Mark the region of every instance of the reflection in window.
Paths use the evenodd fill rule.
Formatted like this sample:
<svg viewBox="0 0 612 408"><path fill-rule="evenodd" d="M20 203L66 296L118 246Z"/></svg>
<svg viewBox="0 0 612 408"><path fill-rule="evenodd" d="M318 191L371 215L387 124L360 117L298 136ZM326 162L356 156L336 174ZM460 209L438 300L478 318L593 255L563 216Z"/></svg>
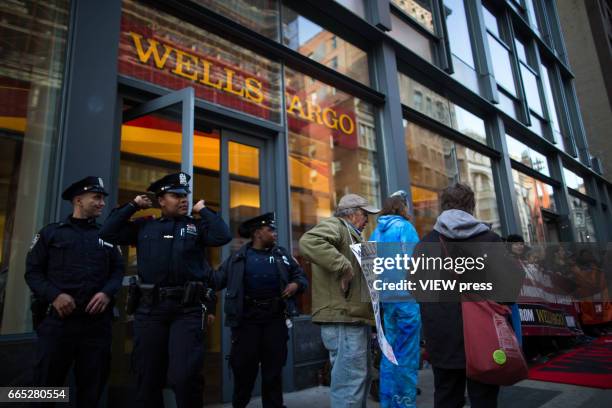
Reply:
<svg viewBox="0 0 612 408"><path fill-rule="evenodd" d="M553 187L543 182L519 172L516 170L512 170L514 186L516 194L517 204L522 232L521 234L527 243L534 243L543 244L548 242L547 236L541 209L543 208L555 212L554 191Z"/></svg>
<svg viewBox="0 0 612 408"><path fill-rule="evenodd" d="M486 29L496 36L496 37L500 37L500 36L497 19L486 7L482 7L483 13L484 21Z"/></svg>
<svg viewBox="0 0 612 408"><path fill-rule="evenodd" d="M512 137L506 134L506 140L508 151L510 158L527 166L547 176L550 176L549 169L546 156L532 149L526 145Z"/></svg>
<svg viewBox="0 0 612 408"><path fill-rule="evenodd" d="M528 20L530 25L537 34L540 35L540 30L534 5L533 0L525 0L525 4L528 12Z"/></svg>
<svg viewBox="0 0 612 408"><path fill-rule="evenodd" d="M496 82L512 95L516 97L516 91L512 69L510 54L506 47L501 44L501 42L489 33L487 35L493 69Z"/></svg>
<svg viewBox="0 0 612 408"><path fill-rule="evenodd" d="M286 67L287 122L289 131L289 163L291 195L292 248L299 260L298 241L303 233L331 214L341 196L348 193L360 194L376 205L381 204L380 175L376 151L375 110L372 105ZM303 313L310 313L310 293L303 297L301 309ZM332 88L335 92L326 92L323 98L317 90ZM310 274L309 265L302 263L307 273ZM368 237L369 231L363 234Z"/></svg>
<svg viewBox="0 0 612 408"><path fill-rule="evenodd" d="M292 49L310 58L366 85L370 85L367 56L366 52L344 40L333 33L324 29L318 25L289 8L283 5L283 44Z"/></svg>
<svg viewBox="0 0 612 408"><path fill-rule="evenodd" d="M518 39L515 40L517 53L519 60L522 81L526 96L528 107L534 112L543 117L542 103L541 102L538 84L539 80L536 72L532 69L528 63L528 58L525 45Z"/></svg>
<svg viewBox="0 0 612 408"><path fill-rule="evenodd" d="M543 79L544 94L545 94L549 117L551 124L555 141L563 151L565 149L563 136L560 127L557 112L558 111L557 104L553 95L552 89L552 85L550 81L550 74L549 72L550 68L542 64L541 70Z"/></svg>
<svg viewBox="0 0 612 408"><path fill-rule="evenodd" d="M440 211L439 204L439 194L442 189L455 182L460 181L470 185L474 190L476 197L475 217L493 224L493 230L500 232L500 225L490 159L483 155L449 140L426 128L405 121L405 140L409 162L409 169L411 180L411 187L414 209L414 223L420 237L431 230Z"/></svg>
<svg viewBox="0 0 612 408"><path fill-rule="evenodd" d="M435 29L434 27L431 0L391 0L392 3L430 32L434 33Z"/></svg>
<svg viewBox="0 0 612 408"><path fill-rule="evenodd" d="M400 87L400 98L402 103L436 120L441 123L458 131L486 145L486 137L485 124L483 120L460 106L451 102L445 97L424 86L406 75L398 72L398 76Z"/></svg>
<svg viewBox="0 0 612 408"><path fill-rule="evenodd" d="M416 29L412 27L395 14L391 13L391 17L392 29L387 34L392 38L405 47L409 49L428 62L432 64L434 63L434 58L432 44L430 39Z"/></svg>
<svg viewBox="0 0 612 408"><path fill-rule="evenodd" d="M208 8L256 32L274 40L278 40L278 0L190 0Z"/></svg>
<svg viewBox="0 0 612 408"><path fill-rule="evenodd" d="M452 34L448 38L451 54L453 69L452 77L477 93L480 93L478 75L476 71L471 44L471 40L467 20L465 9L464 0L444 0L443 9L446 22L447 32Z"/></svg>
<svg viewBox="0 0 612 408"><path fill-rule="evenodd" d="M516 108L516 104L515 100L508 96L503 92L498 93L499 102L499 106L501 110L510 116L515 119L517 118Z"/></svg>
<svg viewBox="0 0 612 408"><path fill-rule="evenodd" d="M450 103L452 127L465 135L479 141L484 144L486 144L486 136L485 123L481 118L464 109L458 105Z"/></svg>
<svg viewBox="0 0 612 408"><path fill-rule="evenodd" d="M589 203L579 198L570 195L570 213L573 223L575 231L575 240L578 242L596 242L596 239L593 221L591 214Z"/></svg>
<svg viewBox="0 0 612 408"><path fill-rule="evenodd" d="M166 89L180 89L190 86L194 88L196 97L205 100L270 121L279 122L281 113L280 98L280 64L263 57L244 47L239 46L227 40L169 14L157 10L132 0L123 0L118 62L118 69L120 74L155 84Z"/></svg>
<svg viewBox="0 0 612 408"><path fill-rule="evenodd" d="M51 0L43 2L0 2L2 29L0 68L0 333L4 335L31 332L29 291L24 280L25 258L34 235L46 222L49 199L47 192L55 164L54 156L59 130L59 117L64 70L70 5L67 0ZM56 190L53 194L53 200L57 200ZM64 180L65 185L75 180Z"/></svg>
<svg viewBox="0 0 612 408"><path fill-rule="evenodd" d="M579 176L575 173L565 168L563 168L564 177L567 187L575 190L583 194L586 194L586 188L585 183L583 178Z"/></svg>
<svg viewBox="0 0 612 408"><path fill-rule="evenodd" d="M449 34L449 41L451 52L471 68L475 68L471 45L471 41L464 4L464 0L444 0L444 11L446 19L447 31Z"/></svg>
<svg viewBox="0 0 612 408"><path fill-rule="evenodd" d="M365 11L364 0L335 0L335 1L362 18L365 18Z"/></svg>

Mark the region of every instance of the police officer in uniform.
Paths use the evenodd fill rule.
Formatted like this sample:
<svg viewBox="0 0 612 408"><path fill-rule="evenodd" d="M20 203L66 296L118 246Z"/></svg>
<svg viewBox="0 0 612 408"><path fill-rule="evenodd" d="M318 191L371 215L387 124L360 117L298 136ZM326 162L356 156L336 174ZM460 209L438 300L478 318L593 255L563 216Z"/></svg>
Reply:
<svg viewBox="0 0 612 408"><path fill-rule="evenodd" d="M136 402L138 407L154 408L163 407L162 391L167 379L175 394L177 406L181 408L194 407L201 408L203 403L203 378L202 374L204 353L203 336L205 325L205 292L212 270L205 259L205 248L211 246L222 246L231 240L228 226L220 217L206 207L203 199L193 206L193 214L199 214L200 218L196 219L188 215L189 175L182 172L165 176L151 184L147 190L155 193L162 213L160 218L142 218L131 221L132 217L138 210L152 207L152 201L145 195L139 195L131 202L113 211L106 221L100 233L101 238L120 245L135 245L137 250L140 301L135 311L133 365L137 378Z"/></svg>
<svg viewBox="0 0 612 408"><path fill-rule="evenodd" d="M226 260L215 274L216 290L226 288L225 305L226 325L232 329L232 341L230 363L234 378L233 406L242 408L247 406L261 364L262 392L263 407L283 407L282 384L282 368L286 362L289 316L296 314L293 296L304 291L308 284L303 270L287 250L276 245L277 237L274 217L274 213L267 213L246 221L239 226L239 233L242 237L252 239Z"/></svg>
<svg viewBox="0 0 612 408"><path fill-rule="evenodd" d="M34 313L33 320L42 322L36 327L38 338L34 385L39 386L63 386L70 368L73 363L76 383L76 401L78 407L96 407L109 373L111 346L112 299L120 288L123 271L123 263L121 255L116 247L99 239L98 235L101 225L95 222L105 206L104 198L107 194L100 177L87 177L67 187L61 198L72 202L73 213L62 222L47 225L35 236L26 260L25 280L31 289L39 307L43 302L42 313Z"/></svg>

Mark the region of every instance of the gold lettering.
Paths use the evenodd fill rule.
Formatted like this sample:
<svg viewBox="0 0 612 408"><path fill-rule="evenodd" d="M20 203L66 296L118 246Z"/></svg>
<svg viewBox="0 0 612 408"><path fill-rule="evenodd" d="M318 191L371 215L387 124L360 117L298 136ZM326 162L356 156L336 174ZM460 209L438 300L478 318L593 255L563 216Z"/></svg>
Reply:
<svg viewBox="0 0 612 408"><path fill-rule="evenodd" d="M262 83L256 79L250 77L246 79L245 83L246 87L246 97L254 102L259 104L263 101L264 97L262 90Z"/></svg>
<svg viewBox="0 0 612 408"><path fill-rule="evenodd" d="M339 119L339 125L342 132L348 135L352 134L354 130L355 126L353 121L348 115L344 114L342 114ZM349 127L347 129L345 126L345 118L348 122Z"/></svg>
<svg viewBox="0 0 612 408"><path fill-rule="evenodd" d="M182 76L191 80L194 81L197 79L197 73L192 68L192 63L197 66L197 58L180 50L176 49L176 64L173 72L178 75Z"/></svg>
<svg viewBox="0 0 612 408"><path fill-rule="evenodd" d="M233 88L233 78L235 73L236 72L228 68L223 68L226 72L226 84L224 88L225 91L236 95L242 97L244 97L244 89L242 88L238 91Z"/></svg>
<svg viewBox="0 0 612 408"><path fill-rule="evenodd" d="M316 104L314 104L307 100L306 102L307 106L307 117L309 121L318 123L319 124L323 124L323 123L321 119L321 107Z"/></svg>
<svg viewBox="0 0 612 408"><path fill-rule="evenodd" d="M222 87L222 81L220 80L219 79L217 83L212 83L210 80L211 69L212 65L211 62L207 61L208 60L201 59L201 61L203 65L203 76L201 80L199 82L217 89L221 89Z"/></svg>
<svg viewBox="0 0 612 408"><path fill-rule="evenodd" d="M329 128L334 129L338 129L338 121L336 112L333 109L329 108L325 108L323 111L323 121L325 125ZM331 118L331 124L330 121L330 116Z"/></svg>
<svg viewBox="0 0 612 408"><path fill-rule="evenodd" d="M147 39L149 47L145 52L143 48L142 43L143 37L136 33L131 32L129 33L133 40L137 51L140 62L147 64L153 54L155 64L158 69L163 69L166 62L173 48L167 46L166 44L163 45L165 50L163 56L160 57L158 47L159 42L153 39Z"/></svg>
<svg viewBox="0 0 612 408"><path fill-rule="evenodd" d="M292 111L297 108L299 111L299 117L303 119L308 119L308 117L304 115L304 114L301 102L298 96L296 94L292 99L290 106L288 110L288 112L294 115L296 114Z"/></svg>

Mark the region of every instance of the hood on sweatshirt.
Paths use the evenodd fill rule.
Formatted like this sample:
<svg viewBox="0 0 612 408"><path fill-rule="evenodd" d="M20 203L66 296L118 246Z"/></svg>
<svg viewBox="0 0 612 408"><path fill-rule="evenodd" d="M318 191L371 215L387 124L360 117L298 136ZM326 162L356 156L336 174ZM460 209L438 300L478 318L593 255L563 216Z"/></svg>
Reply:
<svg viewBox="0 0 612 408"><path fill-rule="evenodd" d="M398 215L384 215L378 217L377 222L377 228L383 233L385 232L395 225L403 223L406 219Z"/></svg>
<svg viewBox="0 0 612 408"><path fill-rule="evenodd" d="M470 214L464 211L456 209L452 209L441 212L433 228L438 232L448 238L453 239L466 239L490 230L490 226L482 221L478 220Z"/></svg>

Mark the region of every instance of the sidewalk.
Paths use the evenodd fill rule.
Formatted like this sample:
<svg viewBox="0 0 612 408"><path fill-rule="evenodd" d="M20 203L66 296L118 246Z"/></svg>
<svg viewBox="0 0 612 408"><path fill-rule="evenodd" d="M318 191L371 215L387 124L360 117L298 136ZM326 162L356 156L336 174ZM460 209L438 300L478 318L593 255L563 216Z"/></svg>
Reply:
<svg viewBox="0 0 612 408"><path fill-rule="evenodd" d="M526 380L510 387L503 387L500 393L499 408L513 407L525 408L610 408L612 399L612 390L604 390L563 384ZM308 407L325 408L330 408L328 387L321 386L285 394L285 405L289 408L304 408ZM433 374L430 369L420 370L419 383L422 393L417 400L417 407L422 408L433 408ZM262 406L260 398L254 398L248 408L261 408ZM232 404L207 405L206 408L229 408ZM370 398L368 402L368 408L378 408L379 404Z"/></svg>

